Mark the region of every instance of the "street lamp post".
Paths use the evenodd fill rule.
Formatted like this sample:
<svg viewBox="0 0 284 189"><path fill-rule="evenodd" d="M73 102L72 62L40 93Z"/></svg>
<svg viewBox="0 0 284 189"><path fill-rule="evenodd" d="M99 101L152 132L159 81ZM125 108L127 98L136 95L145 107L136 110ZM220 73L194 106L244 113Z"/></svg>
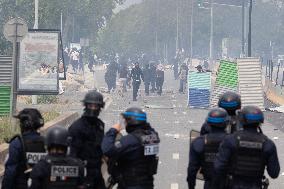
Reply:
<svg viewBox="0 0 284 189"><path fill-rule="evenodd" d="M190 29L190 63L192 66L193 51L193 24L194 20L193 18L194 14L193 10L194 12L194 0L191 0L191 14Z"/></svg>
<svg viewBox="0 0 284 189"><path fill-rule="evenodd" d="M210 3L211 7L210 8L210 21L211 19L210 24L210 54L209 56L210 60L210 64L212 67L213 59L213 44L214 43L213 39L214 41L213 37L214 33L213 35L214 29L213 25L214 23L214 19L213 4L213 0L211 0Z"/></svg>
<svg viewBox="0 0 284 189"><path fill-rule="evenodd" d="M38 29L38 22L39 18L38 20L39 14L38 16L39 4L39 0L36 0L34 1L35 5L35 16L34 25L33 29ZM32 95L32 104L37 104L37 96L36 95Z"/></svg>
<svg viewBox="0 0 284 189"><path fill-rule="evenodd" d="M251 57L252 55L252 47L250 46L252 46L251 42L252 44L252 38L251 40L252 36L252 0L250 0L249 15L249 25L248 40L248 57Z"/></svg>
<svg viewBox="0 0 284 189"><path fill-rule="evenodd" d="M241 57L244 57L245 55L245 1L243 0L242 3L242 46Z"/></svg>

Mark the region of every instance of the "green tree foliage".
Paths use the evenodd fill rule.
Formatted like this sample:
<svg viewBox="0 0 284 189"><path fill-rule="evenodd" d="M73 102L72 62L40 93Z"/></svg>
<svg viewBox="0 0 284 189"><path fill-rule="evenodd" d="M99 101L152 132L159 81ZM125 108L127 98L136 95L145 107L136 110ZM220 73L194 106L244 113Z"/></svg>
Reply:
<svg viewBox="0 0 284 189"><path fill-rule="evenodd" d="M179 47L189 51L190 33L190 19L191 11L189 1L181 0L161 0L157 9L157 0L145 0L140 4L131 6L130 8L120 12L113 17L107 26L100 31L96 49L101 54L113 51L121 53L132 54L138 52L155 53L156 35L157 32L158 50L158 55L163 56L165 44L167 45L169 55L174 55L176 47L177 7L179 11ZM253 54L256 56L265 56L269 58L270 50L270 41L275 42L275 53L284 54L283 41L284 27L284 13L283 8L279 6L279 2L271 1L265 2L258 0L254 3L253 14L253 22L252 31L253 37L252 42ZM223 38L230 38L234 43L241 42L241 8L216 5L214 7L214 54L216 58L221 56L221 46ZM210 10L206 9L199 9L196 3L194 6L194 29L193 38L194 55L201 57L208 57L209 51L210 23ZM235 48L240 50L233 53L235 57L241 53L240 44L237 44Z"/></svg>
<svg viewBox="0 0 284 189"><path fill-rule="evenodd" d="M67 44L67 43L72 41L78 42L81 37L89 37L93 42L96 37L97 31L105 25L111 17L113 13L113 10L117 4L123 3L124 0L39 0L39 29L60 29L60 16L62 11L63 17L63 30L62 34L63 38L63 43ZM3 31L3 26L8 19L12 17L18 16L23 18L27 21L29 28L32 28L34 24L34 0L0 0L0 19L1 31ZM0 54L7 54L11 53L11 45L6 40L2 33L0 36Z"/></svg>

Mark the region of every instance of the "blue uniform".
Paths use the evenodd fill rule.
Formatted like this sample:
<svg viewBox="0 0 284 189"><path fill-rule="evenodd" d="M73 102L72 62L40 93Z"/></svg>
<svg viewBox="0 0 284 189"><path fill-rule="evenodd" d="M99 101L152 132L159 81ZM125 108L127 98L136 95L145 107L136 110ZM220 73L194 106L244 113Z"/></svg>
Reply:
<svg viewBox="0 0 284 189"><path fill-rule="evenodd" d="M233 178L230 182L228 188L233 189L261 189L261 181L264 171L265 166L269 176L273 178L277 178L279 174L280 168L275 144L264 135L257 132L255 128L251 128L243 131L236 132L232 135L227 136L221 144L219 149L214 166L215 172L214 182L213 186L217 189L218 188L218 183L226 178L227 173L232 173ZM248 142L242 142L243 144L239 143L236 135L240 136L241 135L258 138L265 138L264 142L260 144L260 148L261 153L255 157L252 155L247 155L252 151L259 145L252 140ZM242 145L248 149L246 153L240 154L242 153L236 154L240 151L238 145ZM242 174L247 174L251 173L255 173L251 177L247 176L242 176ZM236 161L241 162L239 167L234 165ZM260 159L263 166L256 164ZM241 158L237 158L236 156L243 156ZM260 170L258 172L254 171L258 169ZM247 158L243 158L243 157L248 156ZM261 176L256 176L259 174Z"/></svg>
<svg viewBox="0 0 284 189"><path fill-rule="evenodd" d="M66 189L79 188L79 186L83 186L84 166L83 162L78 159L73 158L63 155L49 155L40 161L34 166L30 176L32 180L32 183L29 189L52 189L57 188ZM60 167L62 171L55 173L58 175L53 175L55 171L54 172L54 167Z"/></svg>
<svg viewBox="0 0 284 189"><path fill-rule="evenodd" d="M187 180L189 189L194 189L196 184L196 176L198 172L200 169L204 176L205 181L204 185L204 189L208 189L211 183L213 171L213 163L214 159L208 160L210 162L206 162L206 153L211 154L211 158L213 153L216 154L219 145L222 140L226 135L227 134L223 131L218 131L220 132L213 132L207 135L208 134L199 137L194 140L191 144L190 148L189 161L187 176ZM209 144L206 144L207 140L209 137L215 140L216 142L209 147L209 148L205 146Z"/></svg>
<svg viewBox="0 0 284 189"><path fill-rule="evenodd" d="M153 189L153 179L154 181L153 175L156 174L157 163L155 155L148 156L144 156L144 147L141 142L138 138L134 133L135 131L127 135L122 137L118 140L115 139L118 133L117 129L111 128L106 134L104 138L102 143L102 147L103 153L107 156L111 158L115 158L118 164L118 168L123 178L123 179L119 181L119 188L128 189ZM148 132L157 136L159 135L155 132L150 126L148 130L140 130L143 132Z"/></svg>
<svg viewBox="0 0 284 189"><path fill-rule="evenodd" d="M205 121L202 126L200 131L200 135L202 135L209 134L211 132L211 128Z"/></svg>
<svg viewBox="0 0 284 189"><path fill-rule="evenodd" d="M5 169L4 176L2 182L2 189L12 189L16 188L19 189L23 189L27 188L27 184L28 176L27 174L24 174L24 172L27 168L27 164L25 156L25 152L23 150L23 145L19 137L15 137L11 142L10 141L8 158L5 164ZM37 140L41 139L41 138L40 134L35 131L29 131L31 132L26 132L22 134L23 141L24 140Z"/></svg>

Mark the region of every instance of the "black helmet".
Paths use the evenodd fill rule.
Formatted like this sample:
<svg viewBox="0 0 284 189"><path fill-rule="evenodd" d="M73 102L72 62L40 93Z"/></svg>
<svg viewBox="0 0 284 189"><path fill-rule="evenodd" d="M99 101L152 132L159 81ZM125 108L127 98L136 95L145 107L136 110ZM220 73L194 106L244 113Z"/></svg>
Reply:
<svg viewBox="0 0 284 189"><path fill-rule="evenodd" d="M18 115L14 116L16 118L20 120L20 125L21 129L25 130L29 130L29 129L33 130L37 130L38 129L44 125L44 120L41 114L37 109L31 108L26 108L21 111L20 111Z"/></svg>
<svg viewBox="0 0 284 189"><path fill-rule="evenodd" d="M246 106L238 112L238 117L242 125L254 126L254 125L258 126L259 124L264 122L264 115L263 113L258 107L254 106Z"/></svg>
<svg viewBox="0 0 284 189"><path fill-rule="evenodd" d="M46 144L48 148L54 146L58 146L67 147L69 144L69 137L68 130L65 128L61 126L57 126L50 128L47 133L46 138Z"/></svg>
<svg viewBox="0 0 284 189"><path fill-rule="evenodd" d="M219 107L223 108L227 111L229 115L233 115L237 114L234 112L239 109L241 109L241 100L240 96L236 93L232 92L225 92L220 98L218 104Z"/></svg>
<svg viewBox="0 0 284 189"><path fill-rule="evenodd" d="M207 117L206 120L206 121L209 126L221 128L225 128L227 126L229 118L228 120L228 114L226 110L222 108L215 108L213 109L209 112Z"/></svg>
<svg viewBox="0 0 284 189"><path fill-rule="evenodd" d="M128 108L123 114L122 112L122 115L125 119L127 123L128 126L133 126L143 124L147 122L147 116L146 114L142 109L134 107L130 107L132 108Z"/></svg>
<svg viewBox="0 0 284 189"><path fill-rule="evenodd" d="M105 104L103 100L103 95L100 93L94 90L93 90L89 92L85 95L85 96L84 100L82 102L85 104L96 104L101 105L99 106L103 108Z"/></svg>

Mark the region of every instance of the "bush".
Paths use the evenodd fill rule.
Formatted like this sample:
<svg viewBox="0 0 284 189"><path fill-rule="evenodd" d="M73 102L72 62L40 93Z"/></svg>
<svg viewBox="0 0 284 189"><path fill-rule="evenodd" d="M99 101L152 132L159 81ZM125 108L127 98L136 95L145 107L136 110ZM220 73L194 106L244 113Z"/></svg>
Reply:
<svg viewBox="0 0 284 189"><path fill-rule="evenodd" d="M38 102L38 104L53 104L58 102L58 97L55 95L39 95L37 100Z"/></svg>
<svg viewBox="0 0 284 189"><path fill-rule="evenodd" d="M0 117L0 144L5 142L10 139L15 135L20 133L19 123L17 123L15 128L11 126L9 117ZM44 118L45 123L54 119L60 115L59 113L55 111L50 111L52 112L46 112L42 113L42 114Z"/></svg>

